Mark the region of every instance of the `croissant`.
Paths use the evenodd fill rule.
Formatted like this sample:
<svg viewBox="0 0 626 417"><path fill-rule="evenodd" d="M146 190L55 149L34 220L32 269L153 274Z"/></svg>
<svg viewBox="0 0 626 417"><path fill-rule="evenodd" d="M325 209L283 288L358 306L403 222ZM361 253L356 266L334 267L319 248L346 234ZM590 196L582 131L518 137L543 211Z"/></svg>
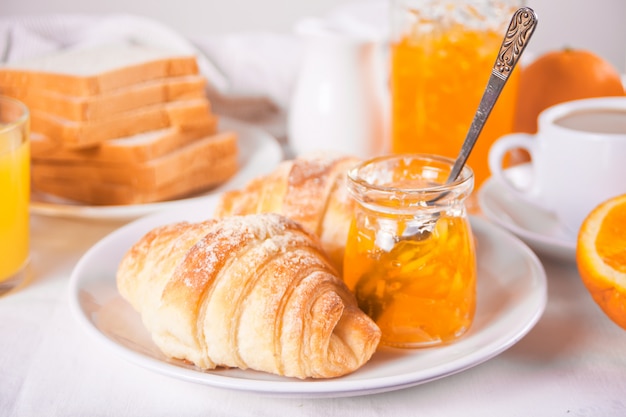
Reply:
<svg viewBox="0 0 626 417"><path fill-rule="evenodd" d="M319 237L323 248L341 276L343 268L343 258L354 205L346 189L347 171L360 161L356 158L348 156L328 153L316 153L283 162L270 174L253 179L243 189L226 192L221 195L214 213L215 217L270 212L282 214L296 221Z"/></svg>
<svg viewBox="0 0 626 417"><path fill-rule="evenodd" d="M355 298L335 272L322 250L316 237L292 220L276 214L260 214L207 220L199 223L183 222L156 228L139 240L125 255L118 268L117 283L119 292L140 314L155 343L165 355L191 362L200 368L233 367L263 371L298 378L333 378L352 372L368 361L378 345L381 334L375 323L357 307Z"/></svg>

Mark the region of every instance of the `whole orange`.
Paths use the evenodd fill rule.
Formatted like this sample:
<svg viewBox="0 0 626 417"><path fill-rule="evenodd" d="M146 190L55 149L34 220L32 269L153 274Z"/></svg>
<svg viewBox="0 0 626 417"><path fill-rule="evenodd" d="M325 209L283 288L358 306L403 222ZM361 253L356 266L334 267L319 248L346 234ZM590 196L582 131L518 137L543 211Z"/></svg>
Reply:
<svg viewBox="0 0 626 417"><path fill-rule="evenodd" d="M535 133L537 129L537 116L545 109L551 106L562 102L586 98L625 95L625 90L619 72L608 62L594 53L586 50L565 48L565 49L549 52L542 55L528 65L521 68L518 99L515 117L515 130L521 132Z"/></svg>
<svg viewBox="0 0 626 417"><path fill-rule="evenodd" d="M611 320L626 330L626 195L620 195L612 198L599 205L585 219L578 233L576 251L576 259L578 270L583 282L594 300Z"/></svg>

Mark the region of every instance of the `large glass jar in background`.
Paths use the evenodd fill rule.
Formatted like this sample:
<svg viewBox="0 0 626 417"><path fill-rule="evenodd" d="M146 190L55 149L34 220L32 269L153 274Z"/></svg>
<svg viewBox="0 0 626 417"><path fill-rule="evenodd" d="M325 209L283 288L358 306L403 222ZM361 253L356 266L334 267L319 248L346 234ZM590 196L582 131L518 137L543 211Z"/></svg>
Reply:
<svg viewBox="0 0 626 417"><path fill-rule="evenodd" d="M468 166L464 168L456 181L445 184L453 165L453 160L437 156L407 154L385 156L366 161L348 172L348 189L356 202L355 215L351 225L344 260L344 280L356 296L360 307L378 324L382 331L382 344L410 348L430 346L452 342L468 330L473 320L476 303L476 260L474 242L464 203L473 188L473 172Z"/></svg>
<svg viewBox="0 0 626 417"><path fill-rule="evenodd" d="M396 153L411 152L437 154L453 158L457 156L482 96L512 15L523 4L524 0L393 0L391 7L391 133L392 151ZM489 147L498 137L513 132L514 109L518 87L519 69L516 69L510 77L468 161L474 172L476 189L490 176L487 162Z"/></svg>

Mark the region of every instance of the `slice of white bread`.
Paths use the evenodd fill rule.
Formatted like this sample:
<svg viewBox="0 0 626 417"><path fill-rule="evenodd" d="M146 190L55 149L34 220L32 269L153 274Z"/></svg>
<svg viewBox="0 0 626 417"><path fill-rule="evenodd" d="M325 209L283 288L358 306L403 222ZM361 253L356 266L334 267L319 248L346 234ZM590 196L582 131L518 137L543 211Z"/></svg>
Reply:
<svg viewBox="0 0 626 417"><path fill-rule="evenodd" d="M144 82L116 90L95 95L83 96L74 96L37 88L18 88L11 86L0 86L0 93L23 101L31 110L44 112L48 114L72 121L90 121L102 119L146 106L179 100L186 100L202 98L206 97L206 79L200 75L187 75L187 76L163 78Z"/></svg>
<svg viewBox="0 0 626 417"><path fill-rule="evenodd" d="M174 180L179 172L191 169L200 168L218 160L237 154L237 141L233 132L222 132L215 135L204 137L161 157L140 163L114 163L87 161L79 161L63 162L39 160L34 160L32 164L32 171L34 176L42 178L52 178L72 180L91 181L100 183L121 184L127 184L135 186L139 189L152 189Z"/></svg>
<svg viewBox="0 0 626 417"><path fill-rule="evenodd" d="M0 67L0 86L22 89L37 89L53 91L63 94L77 96L96 95L137 84L145 81L187 75L196 75L200 73L195 55L183 55L164 49L128 42L114 42L112 43L76 49L69 49L32 59L7 63Z"/></svg>
<svg viewBox="0 0 626 417"><path fill-rule="evenodd" d="M156 202L184 196L211 188L221 184L233 176L238 169L237 135L232 132L223 132L197 140L178 150L142 164L92 164L88 163L60 164L32 162L32 179L34 188L40 191L84 203L98 205L117 205Z"/></svg>
<svg viewBox="0 0 626 417"><path fill-rule="evenodd" d="M199 124L192 129L182 130L176 127L171 127L149 131L126 137L104 141L97 146L85 149L66 149L62 144L36 132L32 132L30 137L31 157L33 161L54 162L60 163L79 162L139 163L160 157L203 137L216 133L218 121L217 117L212 117L208 123Z"/></svg>
<svg viewBox="0 0 626 417"><path fill-rule="evenodd" d="M125 137L144 132L171 127L176 127L182 130L192 130L199 125L207 124L213 117L208 99L204 98L192 100L182 100L142 107L132 111L117 114L108 118L94 121L77 122L58 117L45 112L35 110L31 111L31 126L33 131L49 137L53 140L62 143L65 148L76 149L92 147L108 140Z"/></svg>
<svg viewBox="0 0 626 417"><path fill-rule="evenodd" d="M177 181L167 184L159 189L151 190L138 190L131 186L100 183L88 183L60 180L36 179L33 183L37 190L81 203L100 206L142 204L165 201L192 196L220 185L232 177L237 169L236 158L229 158L218 161L209 174L204 170L193 171L181 173Z"/></svg>

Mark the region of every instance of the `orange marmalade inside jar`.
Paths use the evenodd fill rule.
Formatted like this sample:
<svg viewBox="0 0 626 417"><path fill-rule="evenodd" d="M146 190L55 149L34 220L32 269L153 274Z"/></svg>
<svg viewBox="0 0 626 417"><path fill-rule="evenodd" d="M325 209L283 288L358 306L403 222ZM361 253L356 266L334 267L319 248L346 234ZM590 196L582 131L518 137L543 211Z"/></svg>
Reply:
<svg viewBox="0 0 626 417"><path fill-rule="evenodd" d="M355 167L349 174L349 189L357 204L347 243L344 261L344 280L356 296L360 307L377 323L383 334L381 343L391 346L413 348L450 343L470 329L476 305L476 264L474 243L464 204L473 187L473 173L466 167L458 180L449 185L444 185L453 162L445 158L425 155L401 155L377 158Z"/></svg>

